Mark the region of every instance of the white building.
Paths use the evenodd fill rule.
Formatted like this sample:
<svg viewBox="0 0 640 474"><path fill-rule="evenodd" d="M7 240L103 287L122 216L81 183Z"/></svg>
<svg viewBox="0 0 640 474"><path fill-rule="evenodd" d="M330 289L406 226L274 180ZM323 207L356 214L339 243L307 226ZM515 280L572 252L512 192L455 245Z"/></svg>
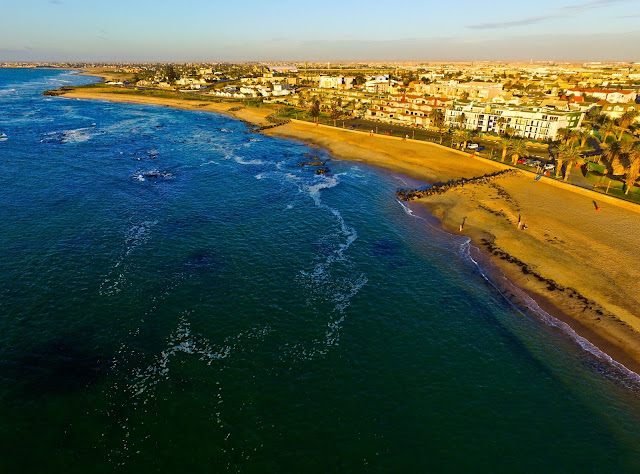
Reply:
<svg viewBox="0 0 640 474"><path fill-rule="evenodd" d="M351 89L353 86L353 82L356 77L350 76L320 76L319 85L320 88L329 89Z"/></svg>
<svg viewBox="0 0 640 474"><path fill-rule="evenodd" d="M624 103L635 102L637 97L637 92L632 90L599 89L570 88L572 89L567 89L567 95L572 94L576 96L592 96L598 99L605 100L611 103Z"/></svg>
<svg viewBox="0 0 640 474"><path fill-rule="evenodd" d="M445 123L450 126L485 132L499 133L510 127L515 130L515 134L521 137L538 140L556 140L558 129L563 128L579 128L585 113L578 111L561 111L538 107L497 106L485 103L459 103L454 103L452 107L446 110L445 117ZM464 120L460 124L460 117L464 113Z"/></svg>

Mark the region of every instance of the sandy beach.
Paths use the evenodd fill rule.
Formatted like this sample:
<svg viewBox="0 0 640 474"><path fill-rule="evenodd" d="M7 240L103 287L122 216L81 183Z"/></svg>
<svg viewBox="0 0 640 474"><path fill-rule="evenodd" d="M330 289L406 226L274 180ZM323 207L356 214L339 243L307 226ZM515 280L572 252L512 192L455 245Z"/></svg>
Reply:
<svg viewBox="0 0 640 474"><path fill-rule="evenodd" d="M574 330L630 369L640 374L640 296L637 291L637 283L640 279L640 257L636 241L640 231L640 207L605 199L601 195L541 180L536 182L532 173L523 173L519 176L503 178L489 184L467 186L417 201L442 223L445 229L455 234L463 233L513 282L534 297L543 309L569 324ZM429 143L394 138L312 124L307 122L293 121L288 124L263 132L276 136L303 141L327 149L337 158L361 162L403 174L430 183L465 177L469 178L495 172L508 166ZM211 102L151 97L129 94L115 94L106 88L77 89L63 93L66 98L97 99L158 105L223 113L257 125L267 125L265 117L273 111L267 107L230 110L238 107L238 103ZM517 228L520 216L526 227L525 231Z"/></svg>

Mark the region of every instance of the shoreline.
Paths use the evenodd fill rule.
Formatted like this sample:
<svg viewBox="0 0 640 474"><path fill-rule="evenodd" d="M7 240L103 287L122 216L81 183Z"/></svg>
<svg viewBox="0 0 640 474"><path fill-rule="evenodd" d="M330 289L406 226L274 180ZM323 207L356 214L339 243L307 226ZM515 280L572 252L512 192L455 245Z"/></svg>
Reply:
<svg viewBox="0 0 640 474"><path fill-rule="evenodd" d="M554 220L545 215L538 216L531 202L540 203L539 189L532 188L527 177L501 179L495 186L472 185L417 202L449 234L461 235L457 228L463 217L468 220L462 233L471 239L471 245L514 286L533 299L542 310L563 323L628 370L640 375L640 320L634 311L636 299L624 301L627 291L599 291L598 284L608 280L610 286L617 285L615 271L596 282L582 281L562 266L571 267L578 276L585 270L596 274L598 268L589 265L587 254L566 244L579 233L559 217ZM336 158L352 161L358 161L421 181L432 183L463 177L469 178L512 167L496 162L479 159L469 159L469 154L430 143L383 136L369 137L367 132L344 130L295 120L286 125L263 131L267 135L296 140L326 149ZM162 98L87 89L83 91L73 90L59 94L68 98L100 100L164 106L221 113L254 125L262 126L269 123L265 118L273 111L269 107L237 109L242 104L235 102L199 102L193 100ZM569 189L544 183L536 183L537 188L554 189L554 196L572 200L601 200L602 196L576 193ZM549 231L541 239L541 230L526 231L514 230L518 212L523 212L528 226ZM607 208L618 207L615 218L625 220L625 214L635 214L634 210L626 210L607 201ZM640 274L627 268L629 274L616 275L618 280L633 281L631 276ZM612 257L628 256L635 249L626 247ZM523 199L518 191L525 187L534 194ZM599 247L615 247L617 242L606 242ZM630 266L640 267L640 261L637 257ZM633 231L640 230L640 224L631 225ZM491 280L501 292L499 282ZM526 251L530 244L534 251ZM586 208L579 213L587 215ZM85 75L98 75L86 71Z"/></svg>

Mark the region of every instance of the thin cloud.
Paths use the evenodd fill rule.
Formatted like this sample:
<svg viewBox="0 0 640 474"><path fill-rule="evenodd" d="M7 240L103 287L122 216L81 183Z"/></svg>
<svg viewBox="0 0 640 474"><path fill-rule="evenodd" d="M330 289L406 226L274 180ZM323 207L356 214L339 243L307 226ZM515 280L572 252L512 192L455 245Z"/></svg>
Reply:
<svg viewBox="0 0 640 474"><path fill-rule="evenodd" d="M594 9L601 8L620 3L625 3L629 0L590 0L579 3L572 5L567 5L558 9L562 11L573 12L581 12L587 9Z"/></svg>
<svg viewBox="0 0 640 474"><path fill-rule="evenodd" d="M548 15L544 16L539 16L529 17L518 20L509 21L501 22L490 22L468 25L467 28L474 29L488 29L509 28L519 26L526 26L539 23L545 22L556 17L555 15Z"/></svg>
<svg viewBox="0 0 640 474"><path fill-rule="evenodd" d="M527 17L522 19L509 21L495 22L489 22L467 25L468 29L503 29L521 26L527 26L546 22L554 19L566 17L576 13L582 13L586 11L610 6L622 3L628 3L630 0L589 0L578 3L557 8L553 14Z"/></svg>

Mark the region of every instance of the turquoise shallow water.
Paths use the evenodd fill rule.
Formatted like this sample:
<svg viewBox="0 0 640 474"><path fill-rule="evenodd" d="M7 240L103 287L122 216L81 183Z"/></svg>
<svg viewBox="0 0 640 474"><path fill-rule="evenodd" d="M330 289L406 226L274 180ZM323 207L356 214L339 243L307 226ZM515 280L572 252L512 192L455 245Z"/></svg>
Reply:
<svg viewBox="0 0 640 474"><path fill-rule="evenodd" d="M168 472L188 470L246 472L602 471L633 472L640 469L640 406L637 385L624 373L584 349L564 331L543 322L543 315L515 310L483 276L470 257L468 243L411 214L393 196L402 178L357 164L339 161L303 144L249 133L246 124L218 115L154 107L42 97L43 90L95 80L59 70L0 70L0 245L0 471L5 472ZM313 169L298 166L307 153L330 160L331 175L316 176Z"/></svg>

